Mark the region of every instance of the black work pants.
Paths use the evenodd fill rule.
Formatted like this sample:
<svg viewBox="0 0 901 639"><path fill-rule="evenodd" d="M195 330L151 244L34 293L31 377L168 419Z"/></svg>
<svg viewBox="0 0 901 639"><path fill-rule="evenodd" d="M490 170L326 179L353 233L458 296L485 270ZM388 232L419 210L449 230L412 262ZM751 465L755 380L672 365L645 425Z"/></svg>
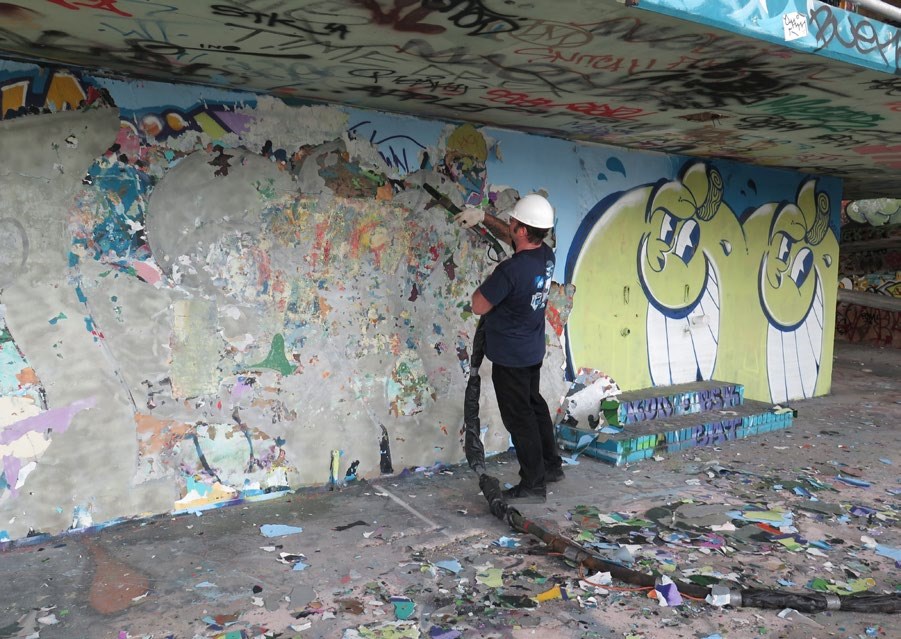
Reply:
<svg viewBox="0 0 901 639"><path fill-rule="evenodd" d="M503 423L512 438L520 468L521 486L530 489L543 489L545 485L545 470L555 470L561 467L562 461L557 451L553 425L547 404L539 392L541 363L530 367L509 367L493 364L492 379Z"/></svg>

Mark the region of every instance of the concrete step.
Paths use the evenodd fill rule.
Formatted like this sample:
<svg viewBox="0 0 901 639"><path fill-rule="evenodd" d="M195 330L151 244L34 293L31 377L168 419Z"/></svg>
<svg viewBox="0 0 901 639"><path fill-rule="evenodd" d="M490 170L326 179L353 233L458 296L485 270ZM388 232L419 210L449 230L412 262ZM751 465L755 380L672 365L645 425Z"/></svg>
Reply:
<svg viewBox="0 0 901 639"><path fill-rule="evenodd" d="M741 405L744 400L744 387L740 384L712 380L677 385L656 387L624 392L615 400L605 400L602 406L607 422L612 425L626 426L648 421L666 419L681 415L696 414L713 410L729 410Z"/></svg>
<svg viewBox="0 0 901 639"><path fill-rule="evenodd" d="M709 411L700 416L696 414L685 414L627 425L617 434L608 434L595 430L573 427L562 424L557 426L558 442L564 449L584 454L614 465L621 465L660 455L664 456L697 446L716 446L731 441L787 428L792 425L793 411L776 413L770 404L747 400L741 405L722 410Z"/></svg>

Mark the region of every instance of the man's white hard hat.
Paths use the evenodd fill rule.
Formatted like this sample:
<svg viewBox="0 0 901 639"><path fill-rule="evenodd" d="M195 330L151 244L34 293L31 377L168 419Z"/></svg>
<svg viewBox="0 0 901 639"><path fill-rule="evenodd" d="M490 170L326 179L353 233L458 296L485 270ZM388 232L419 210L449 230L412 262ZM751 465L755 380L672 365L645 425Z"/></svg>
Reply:
<svg viewBox="0 0 901 639"><path fill-rule="evenodd" d="M528 194L521 198L510 212L510 217L517 220L522 223L538 229L551 229L554 225L554 209L545 197L538 194Z"/></svg>

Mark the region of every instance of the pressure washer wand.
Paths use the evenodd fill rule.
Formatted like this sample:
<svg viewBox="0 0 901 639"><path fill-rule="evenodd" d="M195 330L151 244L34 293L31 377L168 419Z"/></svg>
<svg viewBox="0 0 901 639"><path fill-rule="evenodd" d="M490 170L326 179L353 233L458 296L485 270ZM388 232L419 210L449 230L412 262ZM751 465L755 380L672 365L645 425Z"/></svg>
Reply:
<svg viewBox="0 0 901 639"><path fill-rule="evenodd" d="M507 253L500 241L483 225L479 224L469 228L484 241L488 243L495 252L499 262L507 257ZM435 201L447 210L450 214L455 215L463 211L449 199L450 198L436 190L435 188L427 184L423 184L422 187Z"/></svg>

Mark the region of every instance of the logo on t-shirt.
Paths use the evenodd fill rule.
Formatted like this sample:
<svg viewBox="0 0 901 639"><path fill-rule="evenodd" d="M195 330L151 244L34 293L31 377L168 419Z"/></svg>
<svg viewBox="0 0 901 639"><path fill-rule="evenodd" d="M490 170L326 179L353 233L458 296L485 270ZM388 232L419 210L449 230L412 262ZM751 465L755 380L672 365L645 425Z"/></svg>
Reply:
<svg viewBox="0 0 901 639"><path fill-rule="evenodd" d="M545 274L537 276L534 281L536 291L531 298L531 309L536 310L545 308L549 294L554 265L553 261L547 261Z"/></svg>

